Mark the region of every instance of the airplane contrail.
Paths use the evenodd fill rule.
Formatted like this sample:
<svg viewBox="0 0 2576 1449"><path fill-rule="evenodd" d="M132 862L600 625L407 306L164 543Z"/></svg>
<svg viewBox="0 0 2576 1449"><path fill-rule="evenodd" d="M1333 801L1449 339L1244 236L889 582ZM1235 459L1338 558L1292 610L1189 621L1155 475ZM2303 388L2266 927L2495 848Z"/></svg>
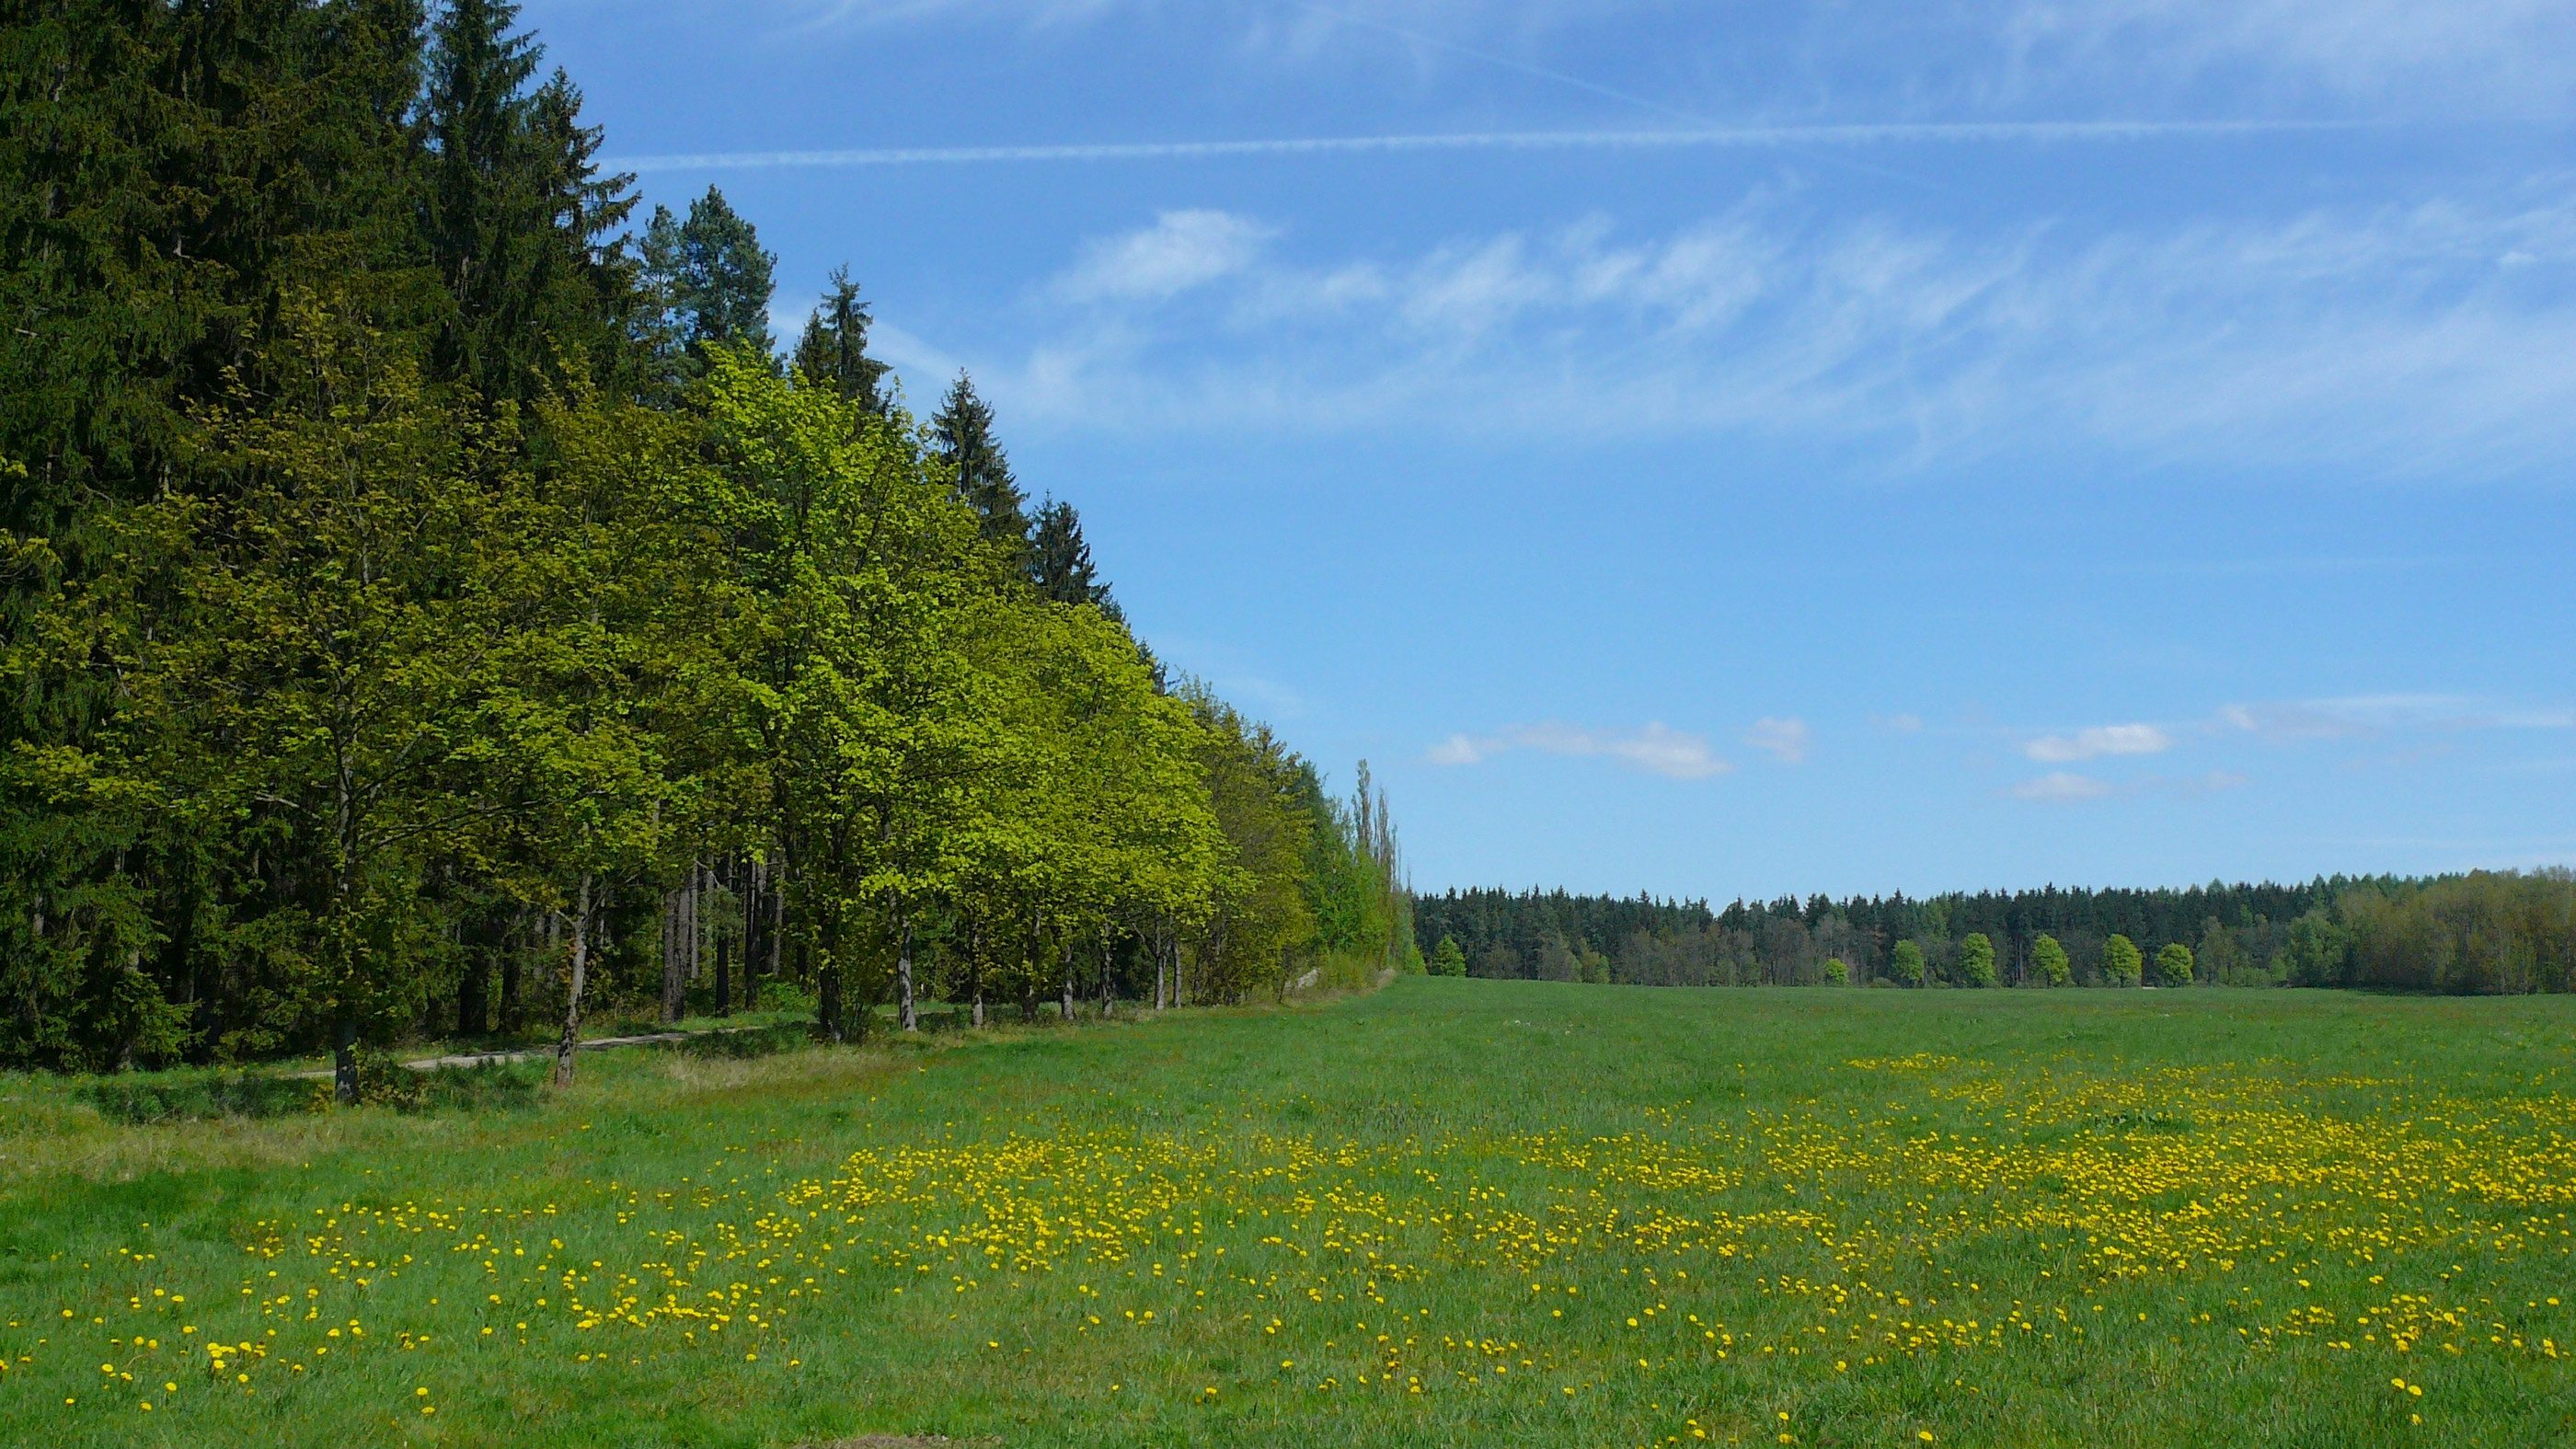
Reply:
<svg viewBox="0 0 2576 1449"><path fill-rule="evenodd" d="M1567 131L1411 134L1214 141L710 152L602 158L604 167L635 172L735 169L965 165L1005 163L1106 162L1469 150L1629 149L1757 149L1794 146L1953 143L2132 141L2358 129L2364 123L2275 121L2068 121L2054 122L1914 123L1767 126L1638 131Z"/></svg>

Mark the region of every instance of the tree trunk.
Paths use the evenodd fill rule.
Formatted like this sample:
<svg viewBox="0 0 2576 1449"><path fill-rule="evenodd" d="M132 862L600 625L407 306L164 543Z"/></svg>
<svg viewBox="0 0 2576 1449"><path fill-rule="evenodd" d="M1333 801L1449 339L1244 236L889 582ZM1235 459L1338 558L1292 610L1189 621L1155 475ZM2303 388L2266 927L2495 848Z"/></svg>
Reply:
<svg viewBox="0 0 2576 1449"><path fill-rule="evenodd" d="M660 1005L660 1021L666 1025L676 1022L681 1015L685 997L685 972L687 966L682 934L685 929L688 912L688 894L685 890L664 895Z"/></svg>
<svg viewBox="0 0 2576 1449"><path fill-rule="evenodd" d="M498 1025L505 1032L516 1030L520 1022L522 1011L522 949L517 937L519 929L524 920L523 916L514 920L503 938L501 965L501 999Z"/></svg>
<svg viewBox="0 0 2576 1449"><path fill-rule="evenodd" d="M590 944L590 919L592 900L592 876L586 873L581 877L573 921L566 1008L556 1056L553 1080L556 1088L570 1087L574 1076L574 1060Z"/></svg>
<svg viewBox="0 0 2576 1449"><path fill-rule="evenodd" d="M730 952L731 938L719 931L716 939L713 1014L720 1018L730 1016Z"/></svg>
<svg viewBox="0 0 2576 1449"><path fill-rule="evenodd" d="M783 960L786 908L784 871L768 872L764 889L769 909L765 937L767 950L766 974L773 978L779 976ZM762 973L761 965L748 959L745 964L744 1006L746 1010L756 1009L758 985Z"/></svg>
<svg viewBox="0 0 2576 1449"><path fill-rule="evenodd" d="M842 983L839 963L835 960L824 967L820 975L818 995L818 1023L827 1039L836 1043L844 1040L842 1017Z"/></svg>
<svg viewBox="0 0 2576 1449"><path fill-rule="evenodd" d="M1036 983L1036 967L1041 946L1040 922L1033 914L1030 933L1024 938L1022 970L1019 978L1021 990L1021 1013L1023 1024L1033 1024L1038 1018Z"/></svg>
<svg viewBox="0 0 2576 1449"><path fill-rule="evenodd" d="M334 1099L344 1105L355 1105L359 1096L359 1079L356 1053L357 1025L355 1018L344 1014L336 1023L334 1049Z"/></svg>
<svg viewBox="0 0 2576 1449"><path fill-rule="evenodd" d="M702 862L692 860L687 913L689 935L687 950L687 981L694 982L702 979L704 930L702 912L708 873Z"/></svg>
<svg viewBox="0 0 2576 1449"><path fill-rule="evenodd" d="M1164 941L1158 937L1153 942L1156 971L1154 994L1154 1009L1158 1014L1168 1008L1167 994L1170 983L1170 970Z"/></svg>
<svg viewBox="0 0 2576 1449"><path fill-rule="evenodd" d="M1068 931L1063 947L1061 1006L1061 1018L1069 1023L1075 1019L1075 966L1073 938Z"/></svg>
<svg viewBox="0 0 2576 1449"><path fill-rule="evenodd" d="M457 1029L460 1036L482 1036L488 1029L488 994L489 960L479 947L465 952L465 967L458 994Z"/></svg>
<svg viewBox="0 0 2576 1449"><path fill-rule="evenodd" d="M763 918L766 908L766 863L754 857L745 866L746 891L743 899L741 968L744 978L743 1003L748 1010L753 998L751 982L763 949Z"/></svg>
<svg viewBox="0 0 2576 1449"><path fill-rule="evenodd" d="M897 924L898 944L897 972L899 996L899 1022L901 1031L912 1033L918 1031L912 952L912 925L899 903L894 909Z"/></svg>
<svg viewBox="0 0 2576 1449"><path fill-rule="evenodd" d="M982 950L983 940L980 924L970 928L969 951L973 1006L972 1011L973 1029L982 1030L986 1023L982 969L983 961Z"/></svg>
<svg viewBox="0 0 2576 1449"><path fill-rule="evenodd" d="M1101 969L1100 981L1101 993L1101 1018L1107 1021L1114 1013L1114 986L1110 928L1104 925L1100 931Z"/></svg>

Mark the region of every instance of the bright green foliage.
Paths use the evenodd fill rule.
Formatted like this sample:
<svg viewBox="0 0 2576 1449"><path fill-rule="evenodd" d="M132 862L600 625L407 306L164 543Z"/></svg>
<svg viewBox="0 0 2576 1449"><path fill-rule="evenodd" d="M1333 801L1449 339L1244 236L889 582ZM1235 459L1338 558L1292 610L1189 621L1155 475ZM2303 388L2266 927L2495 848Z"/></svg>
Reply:
<svg viewBox="0 0 2576 1449"><path fill-rule="evenodd" d="M1270 732L1194 685L1183 692L1202 724L1201 771L1222 841L1214 863L1214 888L1207 911L1191 924L1180 972L1180 1001L1235 1001L1282 987L1291 950L1313 938L1316 923L1303 886L1319 825L1303 793L1311 772Z"/></svg>
<svg viewBox="0 0 2576 1449"><path fill-rule="evenodd" d="M1997 985L1998 973L1995 947L1989 937L1982 933L1971 933L1963 939L1960 945L1958 964L1961 978L1969 986L1982 988Z"/></svg>
<svg viewBox="0 0 2576 1449"><path fill-rule="evenodd" d="M2330 919L2293 924L2290 972L2300 983L2485 994L2576 990L2576 875L2558 868L2527 873L2481 871L2430 883L2383 882L2350 891L2339 903L2340 924Z"/></svg>
<svg viewBox="0 0 2576 1449"><path fill-rule="evenodd" d="M2105 983L2115 987L2135 987L2141 984L2143 957L2139 949L2127 936L2115 934L2106 940L2102 949L2101 966Z"/></svg>
<svg viewBox="0 0 2576 1449"><path fill-rule="evenodd" d="M2291 984L2303 986L2338 986L2347 984L2347 971L2352 952L2352 934L2322 909L2305 913L2291 923L2282 961Z"/></svg>
<svg viewBox="0 0 2576 1449"><path fill-rule="evenodd" d="M1834 986L1844 986L1849 984L1851 977L1850 966L1839 958L1828 958L1820 968L1823 984Z"/></svg>
<svg viewBox="0 0 2576 1449"><path fill-rule="evenodd" d="M2071 962L2063 945L2053 935L2041 934L2034 940L2030 950L2030 966L2037 985L2049 987L2064 986L2071 977Z"/></svg>
<svg viewBox="0 0 2576 1449"><path fill-rule="evenodd" d="M1400 966L1404 944L1414 941L1410 893L1403 888L1399 845L1384 795L1374 789L1367 761L1359 762L1353 795L1347 803L1324 797L1319 777L1301 763L1300 791L1307 814L1319 822L1308 851L1306 888L1314 918L1314 943L1321 953L1339 958L1358 971L1394 970Z"/></svg>
<svg viewBox="0 0 2576 1449"><path fill-rule="evenodd" d="M1467 974L1467 964L1463 952L1454 937L1443 935L1430 959L1429 975L1464 978Z"/></svg>
<svg viewBox="0 0 2576 1449"><path fill-rule="evenodd" d="M2155 960L2158 985L2166 987L2180 987L2192 984L2194 977L2194 954L2189 946L2179 942L2167 944L2158 950Z"/></svg>
<svg viewBox="0 0 2576 1449"><path fill-rule="evenodd" d="M1916 987L1924 984L1926 977L1926 960L1920 944L1906 939L1895 944L1890 953L1889 967L1891 976L1902 984Z"/></svg>
<svg viewBox="0 0 2576 1449"><path fill-rule="evenodd" d="M908 1028L923 991L1089 994L1237 1001L1313 972L1418 963L1383 798L1327 801L1313 767L1203 692L1178 695L1115 610L1069 503L1029 520L985 407L963 380L927 429L896 407L845 271L781 369L766 333L773 260L717 190L647 228L640 271L619 239L628 179L597 174L601 137L502 0L283 0L137 7L62 0L0 22L0 307L25 324L0 343L0 571L0 1065L103 1068L336 1049L350 1091L361 1046L423 1032L546 1029L568 1047L589 1012L646 998L676 1015L710 946L718 1012L774 991L847 1037L890 1000Z"/></svg>

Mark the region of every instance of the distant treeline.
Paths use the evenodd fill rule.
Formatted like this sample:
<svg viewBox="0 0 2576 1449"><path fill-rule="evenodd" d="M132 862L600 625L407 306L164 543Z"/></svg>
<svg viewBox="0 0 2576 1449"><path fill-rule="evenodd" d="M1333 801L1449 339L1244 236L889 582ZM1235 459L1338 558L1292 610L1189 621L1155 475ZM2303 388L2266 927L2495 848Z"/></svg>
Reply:
<svg viewBox="0 0 2576 1449"><path fill-rule="evenodd" d="M1475 976L1653 985L1905 984L1914 949L1920 951L1925 984L1980 985L1989 945L1995 985L2046 984L2051 942L2062 951L2072 985L2134 985L2140 960L2187 966L2191 981L2215 985L2348 987L2464 993L2518 993L2576 989L2576 874L2549 870L2416 878L2321 877L2304 885L2217 883L2185 889L2060 889L1832 899L1822 895L1732 904L1480 889L1417 897L1414 926L1434 962L1455 961Z"/></svg>

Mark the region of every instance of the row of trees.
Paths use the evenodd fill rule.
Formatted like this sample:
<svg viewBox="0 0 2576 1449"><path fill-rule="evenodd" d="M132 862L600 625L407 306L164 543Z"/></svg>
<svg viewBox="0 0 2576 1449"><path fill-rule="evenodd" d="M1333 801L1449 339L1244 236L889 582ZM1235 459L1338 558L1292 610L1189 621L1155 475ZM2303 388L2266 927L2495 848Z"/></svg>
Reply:
<svg viewBox="0 0 2576 1449"><path fill-rule="evenodd" d="M1433 941L1432 969L1487 976L1664 985L1797 985L1887 982L1902 985L2296 985L2460 992L2523 992L2576 990L2576 881L2565 870L2416 879L2332 877L2297 886L2214 884L2182 890L2044 890L2020 892L1737 902L1715 911L1705 902L1472 889L1419 898L1415 914L1423 939Z"/></svg>
<svg viewBox="0 0 2576 1449"><path fill-rule="evenodd" d="M810 1005L823 1031L845 1037L888 1001L907 1030L932 994L1074 1014L1078 1000L1236 1001L1311 972L1402 965L1410 938L1393 831L1365 776L1351 801L1330 800L1314 767L1199 685L1173 681L1127 629L1067 503L1030 508L967 378L917 422L867 349L868 308L842 273L782 364L767 327L772 259L716 191L627 235L630 178L600 175L577 91L494 0L452 0L427 20L406 0L273 0L143 7L55 0L0 20L0 467L8 482L0 655L0 1064L92 1069L334 1048L350 1092L360 1045L416 1033L547 1026L567 1075L584 1012Z"/></svg>

